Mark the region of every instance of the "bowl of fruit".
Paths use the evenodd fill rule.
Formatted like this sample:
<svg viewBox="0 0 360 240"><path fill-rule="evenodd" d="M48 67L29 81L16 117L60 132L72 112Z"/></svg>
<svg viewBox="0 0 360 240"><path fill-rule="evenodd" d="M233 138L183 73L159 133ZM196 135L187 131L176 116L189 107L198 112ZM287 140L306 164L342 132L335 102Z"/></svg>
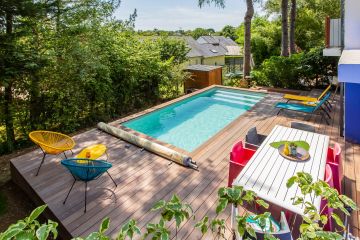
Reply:
<svg viewBox="0 0 360 240"><path fill-rule="evenodd" d="M278 149L279 154L283 157L289 160L302 162L310 159L309 148L309 144L303 141L283 141L279 142L275 142L270 145Z"/></svg>

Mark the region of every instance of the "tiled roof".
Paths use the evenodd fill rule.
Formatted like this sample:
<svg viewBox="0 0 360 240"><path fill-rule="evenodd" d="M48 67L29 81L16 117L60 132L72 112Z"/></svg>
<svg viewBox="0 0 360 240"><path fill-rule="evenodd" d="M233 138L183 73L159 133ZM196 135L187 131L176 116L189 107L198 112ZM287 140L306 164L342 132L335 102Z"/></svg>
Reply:
<svg viewBox="0 0 360 240"><path fill-rule="evenodd" d="M209 57L222 56L226 55L227 56L241 56L241 49L232 39L221 36L201 36L197 41L190 36L184 37L184 38L188 45L190 49L189 53L186 55L189 57L205 57L205 58Z"/></svg>

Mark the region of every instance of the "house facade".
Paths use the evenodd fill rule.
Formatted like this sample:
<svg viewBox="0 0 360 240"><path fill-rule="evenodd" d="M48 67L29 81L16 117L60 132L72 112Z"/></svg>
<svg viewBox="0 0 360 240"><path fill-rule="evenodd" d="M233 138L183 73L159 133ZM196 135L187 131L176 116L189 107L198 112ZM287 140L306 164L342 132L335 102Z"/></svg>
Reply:
<svg viewBox="0 0 360 240"><path fill-rule="evenodd" d="M185 39L190 50L187 55L189 60L188 59L187 65L202 65L223 66L226 70L231 71L235 71L235 69L242 70L243 57L241 49L234 41L228 38L221 36L202 36L196 40L191 37L186 37Z"/></svg>
<svg viewBox="0 0 360 240"><path fill-rule="evenodd" d="M323 52L325 56L340 56L338 67L338 79L341 86L341 97L340 104L342 111L342 117L340 120L340 127L345 138L348 142L360 143L360 124L358 124L360 117L360 39L360 16L359 12L360 8L360 0L342 0L342 19L327 19L326 30L326 47Z"/></svg>

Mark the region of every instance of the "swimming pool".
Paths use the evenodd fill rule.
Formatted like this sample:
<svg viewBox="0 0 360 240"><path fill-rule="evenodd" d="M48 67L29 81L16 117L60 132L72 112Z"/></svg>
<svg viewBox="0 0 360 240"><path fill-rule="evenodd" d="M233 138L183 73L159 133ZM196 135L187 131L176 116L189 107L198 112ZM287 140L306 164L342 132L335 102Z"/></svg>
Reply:
<svg viewBox="0 0 360 240"><path fill-rule="evenodd" d="M238 117L250 109L265 96L265 94L247 91L222 88L217 87L204 92L185 99L150 113L121 124L129 128L190 152L194 150Z"/></svg>

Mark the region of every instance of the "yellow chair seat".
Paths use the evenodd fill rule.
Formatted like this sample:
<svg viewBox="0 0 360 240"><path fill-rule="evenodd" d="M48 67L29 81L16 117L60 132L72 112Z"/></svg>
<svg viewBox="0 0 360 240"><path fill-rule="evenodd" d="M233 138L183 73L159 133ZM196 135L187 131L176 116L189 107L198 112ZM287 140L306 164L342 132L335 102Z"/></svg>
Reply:
<svg viewBox="0 0 360 240"><path fill-rule="evenodd" d="M325 95L330 89L331 87L331 83L319 96L318 98L305 96L298 95L286 94L283 97L284 99L297 101L301 101L303 105L315 106Z"/></svg>
<svg viewBox="0 0 360 240"><path fill-rule="evenodd" d="M71 149L75 146L75 143L73 139L67 135L56 132L48 131L34 131L29 134L30 139L36 144L46 153L55 155Z"/></svg>
<svg viewBox="0 0 360 240"><path fill-rule="evenodd" d="M92 145L83 149L76 157L77 158L82 158L97 159L106 153L107 147L103 144L95 144L97 145Z"/></svg>
<svg viewBox="0 0 360 240"><path fill-rule="evenodd" d="M290 94L286 94L282 97L289 100L303 101L310 102L317 102L318 100L317 98L305 96L295 95Z"/></svg>

